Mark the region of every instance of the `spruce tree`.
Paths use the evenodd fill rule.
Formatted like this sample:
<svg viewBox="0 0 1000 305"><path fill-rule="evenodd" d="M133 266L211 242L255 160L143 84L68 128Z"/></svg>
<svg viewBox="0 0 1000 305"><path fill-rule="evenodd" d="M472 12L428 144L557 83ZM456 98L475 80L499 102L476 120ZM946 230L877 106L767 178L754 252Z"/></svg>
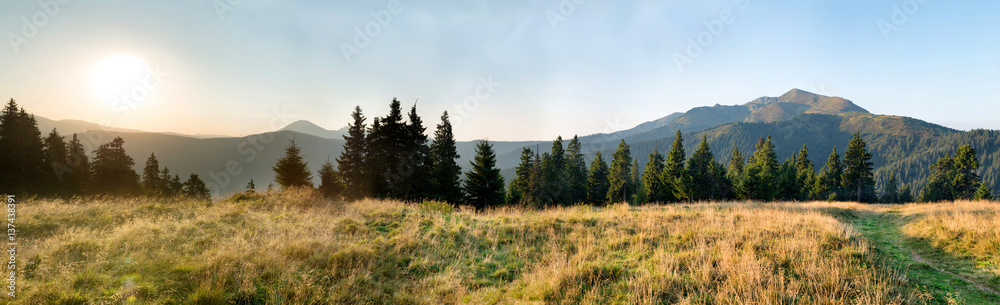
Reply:
<svg viewBox="0 0 1000 305"><path fill-rule="evenodd" d="M12 98L4 108L0 120L0 161L0 189L15 193L24 193L41 194L46 192L48 172L51 172L51 167L46 166L44 158L44 144L34 116L26 113L23 107L19 108Z"/></svg>
<svg viewBox="0 0 1000 305"><path fill-rule="evenodd" d="M503 206L504 202L504 180L496 166L496 156L491 144L486 140L482 140L476 147L476 154L473 161L470 161L471 169L466 173L463 187L466 194L466 202L476 208L480 209Z"/></svg>
<svg viewBox="0 0 1000 305"><path fill-rule="evenodd" d="M524 196L529 203L533 204L534 207L543 207L543 187L545 183L544 178L544 173L542 169L542 159L538 152L539 147L536 147L534 158L532 161L532 165L527 188Z"/></svg>
<svg viewBox="0 0 1000 305"><path fill-rule="evenodd" d="M276 165L272 168L276 175L275 180L282 188L297 187L313 187L312 180L312 176L301 154L300 148L295 144L294 137L286 148L285 155L277 161Z"/></svg>
<svg viewBox="0 0 1000 305"><path fill-rule="evenodd" d="M45 139L43 151L44 155L44 164L46 164L46 172L45 183L47 184L48 192L56 195L65 196L69 194L68 182L66 176L70 169L67 164L68 155L67 146L64 140L65 138L59 134L57 130L54 128Z"/></svg>
<svg viewBox="0 0 1000 305"><path fill-rule="evenodd" d="M913 193L909 185L907 184L903 184L901 188L900 187L898 202L903 203L910 203L914 202L914 198Z"/></svg>
<svg viewBox="0 0 1000 305"><path fill-rule="evenodd" d="M827 193L826 196L838 200L842 200L842 183L843 167L840 161L840 158L835 145L824 168L822 179L826 184L825 189Z"/></svg>
<svg viewBox="0 0 1000 305"><path fill-rule="evenodd" d="M368 183L370 179L366 170L366 158L368 154L368 145L366 137L366 119L363 115L360 106L356 106L352 114L353 121L349 126L348 133L344 137L345 143L340 156L337 160L340 176L343 178L345 186L344 195L348 200L355 200L363 198L369 195Z"/></svg>
<svg viewBox="0 0 1000 305"><path fill-rule="evenodd" d="M766 138L760 138L755 150L745 168L744 181L742 188L746 190L748 199L763 200L773 200L776 194L776 184L779 173L779 166L770 135Z"/></svg>
<svg viewBox="0 0 1000 305"><path fill-rule="evenodd" d="M661 176L662 183L666 186L670 188L670 196L663 201L672 202L682 200L687 198L685 181L681 180L684 176L685 158L685 152L683 146L683 139L681 131L679 129L675 135L674 141L668 154L667 152L664 169Z"/></svg>
<svg viewBox="0 0 1000 305"><path fill-rule="evenodd" d="M159 163L153 152L146 161L142 177L142 186L144 194L151 196L155 196L163 194L163 184L160 175Z"/></svg>
<svg viewBox="0 0 1000 305"><path fill-rule="evenodd" d="M369 148L366 169L371 170L370 180L373 195L380 198L401 198L405 189L400 186L406 185L405 181L409 176L411 168L407 167L407 145L407 127L403 120L403 115L400 102L394 98L390 104L390 110L388 115L374 120L370 132Z"/></svg>
<svg viewBox="0 0 1000 305"><path fill-rule="evenodd" d="M982 201L989 201L993 200L993 192L987 183L981 182L978 187L971 200Z"/></svg>
<svg viewBox="0 0 1000 305"><path fill-rule="evenodd" d="M609 184L608 175L609 171L607 163L604 161L600 152L596 152L595 158L591 162L587 180L587 192L588 190L587 201L590 204L600 204L606 202L607 195L609 192Z"/></svg>
<svg viewBox="0 0 1000 305"><path fill-rule="evenodd" d="M328 159L321 167L317 174L320 178L320 185L318 189L325 197L334 198L340 196L344 189L344 185L339 173ZM249 187L253 189L253 181L251 180Z"/></svg>
<svg viewBox="0 0 1000 305"><path fill-rule="evenodd" d="M641 176L637 157L635 157L632 162L630 175L629 178L629 183L635 191L631 197L631 202L635 204L643 204L647 202L647 196L646 191L643 186L641 182Z"/></svg>
<svg viewBox="0 0 1000 305"><path fill-rule="evenodd" d="M188 180L184 183L183 187L183 191L186 196L197 199L206 199L206 200L210 198L210 193L205 183L201 180L197 174L191 174Z"/></svg>
<svg viewBox="0 0 1000 305"><path fill-rule="evenodd" d="M631 174L631 159L630 146L622 140L619 145L613 156L608 176L609 186L608 192L606 196L609 203L615 203L627 201L635 191L632 187L630 176Z"/></svg>
<svg viewBox="0 0 1000 305"><path fill-rule="evenodd" d="M93 190L98 194L136 195L142 191L139 182L139 176L133 169L134 161L126 152L124 148L124 139L117 137L110 142L102 145L95 150L92 165Z"/></svg>
<svg viewBox="0 0 1000 305"><path fill-rule="evenodd" d="M461 168L457 162L460 156L457 152L456 140L454 139L453 128L446 110L441 117L441 123L437 125L434 134L434 140L430 147L432 164L431 171L430 180L433 198L455 204L460 202L462 198L460 179L461 173Z"/></svg>
<svg viewBox="0 0 1000 305"><path fill-rule="evenodd" d="M954 160L949 154L944 157L939 158L937 162L930 166L930 175L927 183L920 193L920 201L925 202L929 202L950 201L955 199L954 188L953 186L956 168Z"/></svg>
<svg viewBox="0 0 1000 305"><path fill-rule="evenodd" d="M587 177L588 173L586 161L582 150L582 146L578 136L575 135L567 147L566 154L566 164L567 194L566 199L569 203L576 204L585 202L587 199Z"/></svg>
<svg viewBox="0 0 1000 305"><path fill-rule="evenodd" d="M973 198L980 184L981 180L976 172L980 165L975 150L971 146L966 144L958 148L954 160L955 169L952 184L954 188L955 199L964 199L968 200Z"/></svg>
<svg viewBox="0 0 1000 305"><path fill-rule="evenodd" d="M896 176L895 174L892 174L886 183L883 188L883 195L880 202L887 203L900 203L899 192Z"/></svg>
<svg viewBox="0 0 1000 305"><path fill-rule="evenodd" d="M561 135L552 143L552 149L548 155L543 155L542 162L542 169L544 173L543 204L548 205L566 205L568 202L567 197L567 190L568 186L566 166L566 157L562 142Z"/></svg>
<svg viewBox="0 0 1000 305"><path fill-rule="evenodd" d="M67 162L69 169L66 175L66 181L69 194L76 195L81 195L85 193L90 179L90 163L84 147L80 141L77 134L74 133L72 139L68 145L68 151Z"/></svg>
<svg viewBox="0 0 1000 305"><path fill-rule="evenodd" d="M866 150L866 143L860 138L860 133L856 132L853 139L850 141L849 146L844 156L844 171L841 179L841 183L845 191L850 195L849 198L862 202L870 202L874 201L874 184L873 165L870 161L872 155Z"/></svg>
<svg viewBox="0 0 1000 305"><path fill-rule="evenodd" d="M649 159L643 172L641 182L647 194L647 200L650 202L664 202L667 197L665 193L668 190L664 186L660 178L664 169L664 156L656 150L649 155Z"/></svg>
<svg viewBox="0 0 1000 305"><path fill-rule="evenodd" d="M707 141L707 136L703 135L703 138L698 147L692 155L691 159L688 160L685 177L687 181L685 193L690 201L695 201L705 200L711 198L712 194L714 175L712 168L714 159Z"/></svg>
<svg viewBox="0 0 1000 305"><path fill-rule="evenodd" d="M726 175L727 179L731 182L735 198L742 199L746 199L748 195L743 187L744 161L742 154L736 145L734 145L730 160L728 166Z"/></svg>
<svg viewBox="0 0 1000 305"><path fill-rule="evenodd" d="M534 153L530 148L524 147L520 157L520 162L515 169L515 173L516 177L510 183L506 201L511 204L523 204L531 202L530 191L531 176L534 165L533 159Z"/></svg>
<svg viewBox="0 0 1000 305"><path fill-rule="evenodd" d="M431 168L430 149L427 144L428 140L424 133L427 129L422 125L422 120L416 112L416 105L414 105L408 115L408 121L405 126L405 139L402 146L401 160L398 166L397 175L399 176L398 197L404 199L411 200L427 198L430 196L430 172Z"/></svg>

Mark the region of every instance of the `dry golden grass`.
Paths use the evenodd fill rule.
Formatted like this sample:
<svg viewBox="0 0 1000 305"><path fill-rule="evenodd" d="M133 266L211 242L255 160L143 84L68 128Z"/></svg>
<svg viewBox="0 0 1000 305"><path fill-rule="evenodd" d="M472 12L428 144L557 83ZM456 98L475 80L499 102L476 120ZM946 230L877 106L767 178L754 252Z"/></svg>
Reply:
<svg viewBox="0 0 1000 305"><path fill-rule="evenodd" d="M933 246L941 249L959 257L970 258L976 261L981 269L1000 276L1000 218L1000 206L995 202L982 201L978 202L964 201L930 204L916 204L908 205L900 211L903 215L912 219L902 227L902 231L909 236L926 239Z"/></svg>
<svg viewBox="0 0 1000 305"><path fill-rule="evenodd" d="M881 264L865 240L827 212L832 208L870 209L863 205L818 203L796 204L722 203L636 207L622 205L596 209L588 206L530 210L511 208L482 212L431 203L416 204L373 200L346 203L324 200L311 191L297 190L212 202L152 199L98 199L26 202L20 209L24 270L16 304L75 303L133 303L262 304L266 303L325 304L520 304L663 304L901 304L917 302L906 280Z"/></svg>

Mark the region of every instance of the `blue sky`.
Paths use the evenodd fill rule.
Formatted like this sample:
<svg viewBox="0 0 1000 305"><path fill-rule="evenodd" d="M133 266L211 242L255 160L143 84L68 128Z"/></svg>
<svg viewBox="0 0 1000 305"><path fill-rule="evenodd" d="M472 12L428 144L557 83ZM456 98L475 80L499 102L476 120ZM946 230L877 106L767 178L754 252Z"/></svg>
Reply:
<svg viewBox="0 0 1000 305"><path fill-rule="evenodd" d="M369 118L386 114L388 102L396 96L409 108L415 101L430 130L446 109L457 122L456 136L461 140L550 140L556 137L620 130L679 111L714 104L741 104L761 96L777 96L793 88L847 98L875 113L910 116L959 129L1000 128L1000 99L995 91L1000 78L1000 3L981 1L852 1L710 1L688 0L660 1L535 0L513 1L282 1L248 0L191 1L43 0L0 3L0 33L7 39L0 44L0 98L14 98L35 114L54 119L79 119L126 128L196 134L244 135L269 130L302 118L333 130L347 124L352 107L359 104ZM123 104L94 94L94 69L114 55L140 59L156 79L139 101ZM678 66L679 55L691 59ZM358 39L358 31L373 33ZM345 45L354 48L348 59Z"/></svg>

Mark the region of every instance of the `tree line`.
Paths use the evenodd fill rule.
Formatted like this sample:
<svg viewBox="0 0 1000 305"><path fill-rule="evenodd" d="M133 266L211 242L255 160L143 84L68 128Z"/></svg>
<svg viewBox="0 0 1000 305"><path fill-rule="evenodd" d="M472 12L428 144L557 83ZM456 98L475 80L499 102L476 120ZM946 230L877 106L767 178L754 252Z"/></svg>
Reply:
<svg viewBox="0 0 1000 305"><path fill-rule="evenodd" d="M117 137L93 150L93 158L89 158L79 136L74 133L69 142L55 128L43 139L33 114L28 113L12 99L4 106L0 119L0 191L41 196L67 197L85 195L140 195L163 196L186 196L205 199L209 198L209 192L204 182L195 173L182 183L179 174L171 176L168 168L164 167L161 172L155 155L151 154L141 177L133 169L135 162L125 151L123 138Z"/></svg>

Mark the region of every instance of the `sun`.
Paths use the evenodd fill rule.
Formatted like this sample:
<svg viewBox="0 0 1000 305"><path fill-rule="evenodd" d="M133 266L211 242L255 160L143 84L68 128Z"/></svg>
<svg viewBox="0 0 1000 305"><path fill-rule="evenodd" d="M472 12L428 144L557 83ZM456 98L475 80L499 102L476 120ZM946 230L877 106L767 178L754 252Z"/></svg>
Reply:
<svg viewBox="0 0 1000 305"><path fill-rule="evenodd" d="M105 58L97 62L92 69L91 77L91 81L94 91L101 100L112 102L121 99L121 97L130 95L132 90L138 86L142 86L145 76L149 75L148 68L145 62L141 59L137 57L129 55L113 55Z"/></svg>

